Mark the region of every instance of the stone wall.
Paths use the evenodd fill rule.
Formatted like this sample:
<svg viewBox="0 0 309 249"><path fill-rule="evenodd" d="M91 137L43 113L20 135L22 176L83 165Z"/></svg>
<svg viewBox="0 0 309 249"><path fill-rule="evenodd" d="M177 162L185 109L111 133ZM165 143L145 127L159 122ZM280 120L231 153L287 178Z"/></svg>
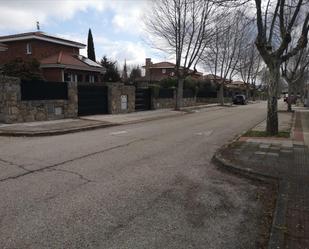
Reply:
<svg viewBox="0 0 309 249"><path fill-rule="evenodd" d="M173 97L175 98L153 98L152 101L152 109L175 108L176 98L176 96ZM196 105L201 104L219 103L219 100L216 98L183 98L183 107L195 106ZM231 103L233 99L229 98L224 98L224 102L227 103Z"/></svg>
<svg viewBox="0 0 309 249"><path fill-rule="evenodd" d="M135 87L133 86L127 86L121 83L116 83L108 85L108 113L111 114L127 113L134 112L135 110ZM123 102L124 98L122 100L122 96L126 96L127 102L126 106Z"/></svg>
<svg viewBox="0 0 309 249"><path fill-rule="evenodd" d="M151 104L152 102L152 109L156 109L171 108L175 108L176 102L176 90L174 90L173 98L159 98L154 96L156 95L152 94L152 99ZM183 107L192 106L196 105L196 98L183 98Z"/></svg>
<svg viewBox="0 0 309 249"><path fill-rule="evenodd" d="M183 98L183 107L195 106L196 104L196 98Z"/></svg>
<svg viewBox="0 0 309 249"><path fill-rule="evenodd" d="M68 100L41 100L21 101L21 94L20 79L17 78L0 76L0 122L9 123L27 122L38 121L54 120L64 118L73 118L77 117L78 108L77 89L77 83L68 83Z"/></svg>
<svg viewBox="0 0 309 249"><path fill-rule="evenodd" d="M153 98L152 101L152 109L158 109L169 108L173 108L175 107L176 99L174 98Z"/></svg>

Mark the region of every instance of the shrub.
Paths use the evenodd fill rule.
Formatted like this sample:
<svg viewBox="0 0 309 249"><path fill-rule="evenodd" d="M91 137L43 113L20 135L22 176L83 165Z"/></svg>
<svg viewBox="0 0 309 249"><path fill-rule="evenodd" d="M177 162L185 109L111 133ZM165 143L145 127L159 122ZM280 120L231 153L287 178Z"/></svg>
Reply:
<svg viewBox="0 0 309 249"><path fill-rule="evenodd" d="M23 58L18 58L16 59L11 61L3 65L3 74L9 76L18 77L22 79L23 80L39 80L43 79L42 74L40 68L40 63L36 59L26 60L21 59Z"/></svg>
<svg viewBox="0 0 309 249"><path fill-rule="evenodd" d="M177 79L173 78L166 78L168 79L164 79L160 81L160 86L163 88L173 88L177 87Z"/></svg>
<svg viewBox="0 0 309 249"><path fill-rule="evenodd" d="M161 85L152 84L150 85L149 86L150 90L151 89L152 96L156 98L159 96L160 86Z"/></svg>

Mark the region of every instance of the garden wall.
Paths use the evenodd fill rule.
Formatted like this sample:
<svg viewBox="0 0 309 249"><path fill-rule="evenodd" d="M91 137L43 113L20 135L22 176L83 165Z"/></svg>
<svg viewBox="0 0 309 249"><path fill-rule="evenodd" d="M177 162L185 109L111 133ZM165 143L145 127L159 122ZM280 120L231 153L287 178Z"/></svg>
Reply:
<svg viewBox="0 0 309 249"><path fill-rule="evenodd" d="M73 118L77 117L78 106L77 105L77 84L72 82L73 83L62 83L64 84L68 84L67 89L68 94L66 99L38 100L22 100L21 87L21 82L19 78L8 77L4 76L0 76L0 122L9 123L40 121L52 120L64 118Z"/></svg>
<svg viewBox="0 0 309 249"><path fill-rule="evenodd" d="M160 89L158 93L156 94L152 94L152 109L175 108L177 94L176 93L176 89ZM193 92L189 92L185 90L184 92L183 103L183 107L193 106L196 105L197 101L196 102L196 97L193 97Z"/></svg>

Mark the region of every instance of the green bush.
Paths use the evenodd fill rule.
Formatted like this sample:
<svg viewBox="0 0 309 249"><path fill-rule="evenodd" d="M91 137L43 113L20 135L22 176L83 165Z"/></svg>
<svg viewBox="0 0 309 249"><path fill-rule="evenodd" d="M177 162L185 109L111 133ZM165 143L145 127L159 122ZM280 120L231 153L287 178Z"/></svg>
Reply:
<svg viewBox="0 0 309 249"><path fill-rule="evenodd" d="M149 85L150 90L151 89L152 96L156 98L159 96L160 86L160 85L155 84L150 84L152 85Z"/></svg>
<svg viewBox="0 0 309 249"><path fill-rule="evenodd" d="M42 75L40 68L40 62L35 59L27 60L23 60L22 58L18 58L16 59L11 61L3 65L3 74L9 76L18 77L24 80L40 80L43 78Z"/></svg>
<svg viewBox="0 0 309 249"><path fill-rule="evenodd" d="M177 79L173 78L166 78L168 79L164 79L160 81L160 86L163 88L176 88L177 86Z"/></svg>

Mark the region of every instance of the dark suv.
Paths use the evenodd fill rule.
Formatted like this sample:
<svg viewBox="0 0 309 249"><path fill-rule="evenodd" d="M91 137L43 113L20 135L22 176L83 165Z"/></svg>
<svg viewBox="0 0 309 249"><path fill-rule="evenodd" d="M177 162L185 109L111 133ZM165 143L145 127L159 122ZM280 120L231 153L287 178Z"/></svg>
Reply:
<svg viewBox="0 0 309 249"><path fill-rule="evenodd" d="M240 104L244 105L248 103L247 102L245 95L235 95L233 98L233 104Z"/></svg>

